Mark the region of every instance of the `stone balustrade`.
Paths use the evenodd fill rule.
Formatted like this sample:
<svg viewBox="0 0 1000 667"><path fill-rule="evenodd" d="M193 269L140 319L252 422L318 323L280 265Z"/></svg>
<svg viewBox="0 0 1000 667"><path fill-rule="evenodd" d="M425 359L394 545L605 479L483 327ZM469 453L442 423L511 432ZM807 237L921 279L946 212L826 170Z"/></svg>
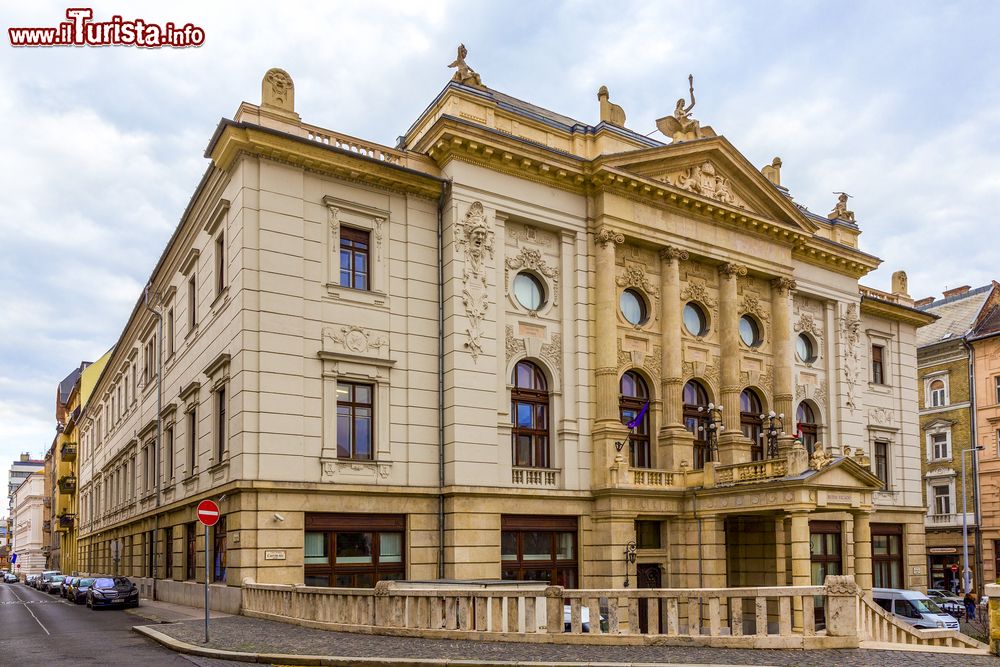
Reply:
<svg viewBox="0 0 1000 667"><path fill-rule="evenodd" d="M302 124L305 135L309 140L331 146L367 157L392 164L404 165L404 153L371 142L367 142L350 136L313 126Z"/></svg>
<svg viewBox="0 0 1000 667"><path fill-rule="evenodd" d="M242 614L330 630L455 639L596 644L665 644L755 648L852 648L864 644L876 648L894 648L900 645L945 647L953 651L985 653L985 647L953 630L918 631L886 614L862 594L851 576L828 577L825 586L805 586L687 589L612 589L574 590L532 582L476 581L380 582L374 590L259 584L247 579L243 584Z"/></svg>
<svg viewBox="0 0 1000 667"><path fill-rule="evenodd" d="M759 461L717 466L715 472L715 481L717 486L736 485L754 483L784 477L788 474L788 467L785 458L775 458Z"/></svg>

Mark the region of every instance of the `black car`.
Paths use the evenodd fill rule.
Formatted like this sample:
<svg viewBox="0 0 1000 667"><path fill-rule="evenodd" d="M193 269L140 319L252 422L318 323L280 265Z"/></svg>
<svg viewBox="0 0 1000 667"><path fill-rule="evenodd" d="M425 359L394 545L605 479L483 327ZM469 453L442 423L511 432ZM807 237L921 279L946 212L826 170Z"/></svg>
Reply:
<svg viewBox="0 0 1000 667"><path fill-rule="evenodd" d="M86 601L88 592L96 579L92 578L79 577L74 579L70 586L67 590L66 597L77 604L82 604Z"/></svg>
<svg viewBox="0 0 1000 667"><path fill-rule="evenodd" d="M81 577L73 576L68 576L64 581L61 591L61 597L68 599L71 599L69 593L70 590L74 582L78 581Z"/></svg>
<svg viewBox="0 0 1000 667"><path fill-rule="evenodd" d="M95 579L86 596L86 605L92 609L103 606L112 606L121 605L125 607L139 607L139 594L137 586L126 577L100 577Z"/></svg>

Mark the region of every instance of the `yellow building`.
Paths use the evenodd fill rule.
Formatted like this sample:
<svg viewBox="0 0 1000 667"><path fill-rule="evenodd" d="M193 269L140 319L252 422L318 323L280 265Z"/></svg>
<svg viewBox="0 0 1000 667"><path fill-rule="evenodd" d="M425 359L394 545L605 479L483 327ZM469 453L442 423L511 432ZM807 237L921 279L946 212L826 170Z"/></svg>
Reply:
<svg viewBox="0 0 1000 667"><path fill-rule="evenodd" d="M89 571L123 570L164 599L197 601L206 574L238 608L240 581L370 587L380 580L446 577L546 580L572 587L609 588L626 581L674 587L810 584L829 574L853 574L862 587L923 588L927 576L916 398L916 329L935 318L913 307L902 271L894 274L890 293L858 284L881 260L859 249L860 227L843 194L828 215L812 214L781 185L781 161L756 168L728 141L682 108L659 121L666 142L627 129L624 112L600 90L591 125L486 88L460 56L457 72L392 149L307 123L294 110L294 82L280 69L265 74L260 105L245 102L217 127L207 150L210 165L151 277L149 307L135 306L86 410L81 459L81 557ZM214 561L206 564L194 508L202 498L218 499L224 517L212 534Z"/></svg>

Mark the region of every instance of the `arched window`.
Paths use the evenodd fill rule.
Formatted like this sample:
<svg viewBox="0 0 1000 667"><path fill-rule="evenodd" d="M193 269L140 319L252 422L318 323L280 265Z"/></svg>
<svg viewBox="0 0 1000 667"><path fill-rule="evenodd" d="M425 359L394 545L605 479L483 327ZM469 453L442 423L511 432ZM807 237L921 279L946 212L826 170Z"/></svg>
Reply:
<svg viewBox="0 0 1000 667"><path fill-rule="evenodd" d="M801 435L802 443L810 456L812 455L817 441L817 434L818 432L816 420L813 410L808 404L803 402L799 404L798 409L796 414L797 428Z"/></svg>
<svg viewBox="0 0 1000 667"><path fill-rule="evenodd" d="M550 466L549 451L549 397L546 380L540 369L534 364L528 361L521 361L515 367L512 379L513 389L511 395L511 404L513 465L517 467L531 467L546 468Z"/></svg>
<svg viewBox="0 0 1000 667"><path fill-rule="evenodd" d="M682 392L684 424L687 429L694 434L694 468L703 469L708 449L708 431L707 406L709 402L707 393L702 385L694 380L686 382Z"/></svg>
<svg viewBox="0 0 1000 667"><path fill-rule="evenodd" d="M756 393L750 388L743 390L740 397L741 427L743 435L751 440L751 456L753 461L764 460L763 426L761 417L763 413L762 403Z"/></svg>
<svg viewBox="0 0 1000 667"><path fill-rule="evenodd" d="M936 379L931 382L929 387L931 396L931 407L938 407L946 405L946 391L945 384L941 379Z"/></svg>
<svg viewBox="0 0 1000 667"><path fill-rule="evenodd" d="M640 375L633 371L627 371L620 380L620 415L622 423L627 423L635 419L643 409L649 399L648 388ZM651 468L650 435L650 424L649 409L644 412L636 428L632 431L629 441L630 466L640 468Z"/></svg>

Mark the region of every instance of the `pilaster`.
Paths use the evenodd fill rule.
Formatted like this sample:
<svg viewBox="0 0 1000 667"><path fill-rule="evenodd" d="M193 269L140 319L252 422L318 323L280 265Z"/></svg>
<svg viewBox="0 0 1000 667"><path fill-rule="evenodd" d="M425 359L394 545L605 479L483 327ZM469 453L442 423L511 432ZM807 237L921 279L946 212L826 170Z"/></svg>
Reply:
<svg viewBox="0 0 1000 667"><path fill-rule="evenodd" d="M719 460L723 465L750 461L750 448L740 430L740 377L739 312L737 300L737 277L747 275L747 268L741 264L727 263L720 266L719 330L721 343L720 372L720 402L723 408L723 432L719 437Z"/></svg>
<svg viewBox="0 0 1000 667"><path fill-rule="evenodd" d="M693 436L684 427L682 419L682 382L683 366L681 334L680 261L688 259L688 252L676 247L668 246L660 250L661 302L661 387L663 410L663 421L659 434L659 465L671 469L678 469L682 461L693 462Z"/></svg>
<svg viewBox="0 0 1000 667"><path fill-rule="evenodd" d="M778 277L771 282L774 364L774 412L783 415L786 433L779 436L779 456L786 454L794 439L788 426L794 423L795 416L793 410L793 353L791 320L792 316L792 292L797 284L790 278Z"/></svg>

